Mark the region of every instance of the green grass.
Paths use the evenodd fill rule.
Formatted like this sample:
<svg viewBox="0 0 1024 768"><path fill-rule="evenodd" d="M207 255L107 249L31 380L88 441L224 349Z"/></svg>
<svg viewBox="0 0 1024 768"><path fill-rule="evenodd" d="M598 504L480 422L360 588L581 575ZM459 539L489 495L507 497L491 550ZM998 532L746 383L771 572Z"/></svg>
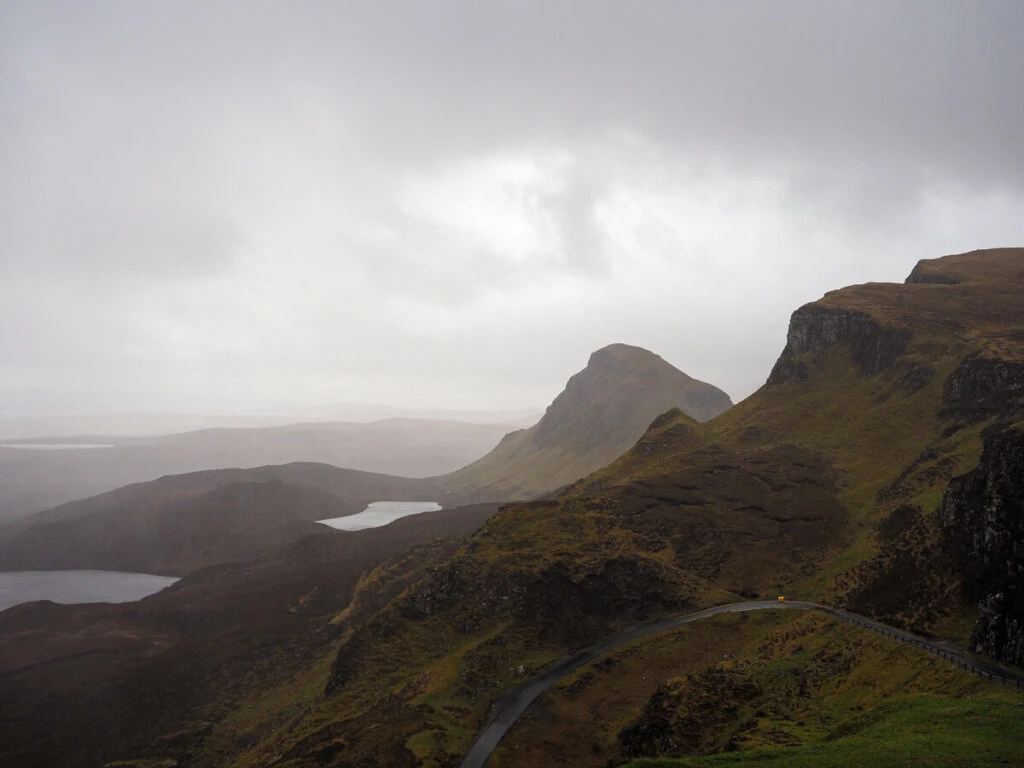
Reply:
<svg viewBox="0 0 1024 768"><path fill-rule="evenodd" d="M542 718L528 716L510 732L492 760L500 768L530 768L557 754L564 764L584 768L603 768L621 759L619 733L637 721L656 687L665 686L673 706L660 710L672 719L690 715L710 702L722 704L722 717L700 720L702 753L720 753L716 759L754 756L790 765L777 757L832 750L842 741L857 736L891 747L893 732L903 729L911 736L947 730L946 720L983 725L986 718L964 713L994 711L1002 720L994 728L1009 733L1009 744L1024 722L1016 693L990 684L920 650L814 612L777 612L717 617L632 644L578 671L541 698ZM754 698L734 699L712 678L701 678L701 670L729 670L737 679L752 682L762 691ZM667 761L664 765L686 765L690 762ZM977 737L990 740L979 727ZM1024 735L1015 739L1024 748Z"/></svg>
<svg viewBox="0 0 1024 768"><path fill-rule="evenodd" d="M891 766L913 766L917 768L961 768L1024 765L1024 710L1018 697L1007 691L994 691L979 697L953 700L931 695L910 696L888 703L836 727L837 737L819 744L789 748L769 748L694 758L641 760L628 763L626 768L682 768L729 765L775 765L790 768L879 768Z"/></svg>

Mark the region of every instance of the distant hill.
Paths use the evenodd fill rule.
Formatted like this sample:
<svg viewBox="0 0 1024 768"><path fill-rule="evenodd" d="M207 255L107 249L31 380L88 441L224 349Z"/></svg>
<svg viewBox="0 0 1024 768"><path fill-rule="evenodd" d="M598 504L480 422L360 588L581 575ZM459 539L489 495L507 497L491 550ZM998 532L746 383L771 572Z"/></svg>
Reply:
<svg viewBox="0 0 1024 768"><path fill-rule="evenodd" d="M357 513L372 501L435 500L449 507L458 498L429 481L342 469L322 464L295 463L251 469L216 470L165 477L60 506L0 529L0 570L101 569L182 575L210 565L251 560L321 529L314 521Z"/></svg>
<svg viewBox="0 0 1024 768"><path fill-rule="evenodd" d="M113 447L99 449L33 450L0 447L0 523L128 485L168 475L237 467L254 467L295 462L317 462L364 471L409 477L434 476L460 468L491 450L509 429L508 424L482 424L445 420L391 418L370 423L326 422L250 428L219 427L168 435L134 436L96 434L21 440L20 444L105 444Z"/></svg>
<svg viewBox="0 0 1024 768"><path fill-rule="evenodd" d="M612 344L593 353L585 369L573 376L536 426L507 434L493 451L466 467L437 480L443 487L480 497L523 498L566 485L594 471L630 448L658 415L675 407L698 421L707 421L732 406L729 396L716 387L688 376L651 351L623 344Z"/></svg>
<svg viewBox="0 0 1024 768"><path fill-rule="evenodd" d="M500 426L395 418L369 424L321 423L250 429L217 428L168 436L114 439L115 448L56 451L2 450L0 506L28 488L51 500L161 473L166 476L58 505L0 528L0 569L106 569L182 575L210 565L251 560L316 530L315 520L357 513L372 501L435 500L446 506L472 500L502 501L553 489L577 479L628 449L657 415L676 406L699 419L707 419L731 405L726 393L691 378L648 351L618 343L593 353L586 369L574 376L537 425L508 435L485 458L449 476L417 479L300 462L247 469L212 469L226 462L285 461L293 457L330 456L337 462L363 466L384 462L390 450L395 454L387 463L411 469L450 464L455 456L476 457L497 440ZM103 437L80 437L66 442L103 443ZM212 468L178 474L183 468Z"/></svg>

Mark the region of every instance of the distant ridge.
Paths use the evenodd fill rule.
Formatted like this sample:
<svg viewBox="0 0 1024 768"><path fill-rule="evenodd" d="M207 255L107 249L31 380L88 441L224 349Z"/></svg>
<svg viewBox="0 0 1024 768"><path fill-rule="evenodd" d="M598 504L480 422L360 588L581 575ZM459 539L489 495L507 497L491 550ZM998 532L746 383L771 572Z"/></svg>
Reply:
<svg viewBox="0 0 1024 768"><path fill-rule="evenodd" d="M477 461L437 480L445 488L484 498L523 498L564 486L600 468L630 448L657 416L675 407L698 421L707 421L733 405L728 395L718 388L688 376L652 352L639 347L616 343L595 351L582 371L574 375L535 426L507 434L495 449Z"/></svg>
<svg viewBox="0 0 1024 768"><path fill-rule="evenodd" d="M86 569L119 570L179 576L213 565L253 560L304 537L329 531L316 520L355 514L371 502L381 500L429 500L453 507L459 500L430 481L343 469L324 464L300 463L244 469L212 470L164 477L49 509L0 530L0 570L47 570Z"/></svg>
<svg viewBox="0 0 1024 768"><path fill-rule="evenodd" d="M119 436L109 433L51 435L45 438L0 439L0 524L131 484L150 481L165 475L178 475L215 469L248 468L299 462L321 463L361 471L403 477L422 478L452 472L488 453L510 429L531 425L535 420L499 425L398 417L372 422L312 422L248 428L218 426L170 435ZM30 451L2 447L7 442L20 443L102 444L114 446L100 450L59 451Z"/></svg>

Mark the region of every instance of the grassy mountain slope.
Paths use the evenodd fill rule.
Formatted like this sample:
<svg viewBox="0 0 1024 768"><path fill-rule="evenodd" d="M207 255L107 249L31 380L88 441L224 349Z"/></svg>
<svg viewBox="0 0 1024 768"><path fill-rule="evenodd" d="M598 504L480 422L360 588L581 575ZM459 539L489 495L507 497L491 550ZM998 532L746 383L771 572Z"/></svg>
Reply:
<svg viewBox="0 0 1024 768"><path fill-rule="evenodd" d="M513 506L493 518L451 557L356 631L339 651L316 714L297 720L236 758L235 765L257 765L271 754L290 754L294 765L309 765L313 754L331 754L326 763L375 765L381 744L405 743L405 751L391 749L389 765L446 765L467 748L494 697L524 674L627 623L685 608L783 589L795 596L833 600L927 631L967 639L973 608L964 605L935 511L951 479L978 465L985 430L1020 416L1017 368L1024 339L1024 251L974 253L920 264L907 285L865 285L837 291L794 313L786 349L765 387L748 400L703 426L677 411L658 418L633 450L553 500ZM872 610L883 593L890 610Z"/></svg>
<svg viewBox="0 0 1024 768"><path fill-rule="evenodd" d="M369 502L381 500L435 500L450 505L456 498L432 482L342 469L321 464L297 463L248 469L217 470L166 477L147 483L141 483L43 512L8 527L0 544L0 567L10 570L41 569L106 569L182 575L210 565L251 560L319 530L316 520L353 514L362 510Z"/></svg>
<svg viewBox="0 0 1024 768"><path fill-rule="evenodd" d="M572 377L563 392L554 400L539 423L530 428L508 434L493 451L463 469L438 479L444 486L463 492L507 498L525 498L566 485L601 467L630 447L656 416L675 406L699 421L708 420L733 405L727 395L715 387L692 378L645 349L615 343L592 354L586 368Z"/></svg>

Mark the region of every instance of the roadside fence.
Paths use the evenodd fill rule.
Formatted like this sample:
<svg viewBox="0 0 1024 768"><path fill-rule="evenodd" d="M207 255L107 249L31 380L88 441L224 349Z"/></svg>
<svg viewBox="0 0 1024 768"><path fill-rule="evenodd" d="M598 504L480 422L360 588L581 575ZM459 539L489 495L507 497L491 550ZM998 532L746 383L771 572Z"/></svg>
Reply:
<svg viewBox="0 0 1024 768"><path fill-rule="evenodd" d="M913 646L920 648L949 662L962 669L994 683L1013 686L1019 691L1024 691L1024 679L1017 677L1008 677L986 669L980 664L961 654L940 648L909 633L894 629L875 622L868 621L839 610L825 608L826 612L845 622L864 628Z"/></svg>

